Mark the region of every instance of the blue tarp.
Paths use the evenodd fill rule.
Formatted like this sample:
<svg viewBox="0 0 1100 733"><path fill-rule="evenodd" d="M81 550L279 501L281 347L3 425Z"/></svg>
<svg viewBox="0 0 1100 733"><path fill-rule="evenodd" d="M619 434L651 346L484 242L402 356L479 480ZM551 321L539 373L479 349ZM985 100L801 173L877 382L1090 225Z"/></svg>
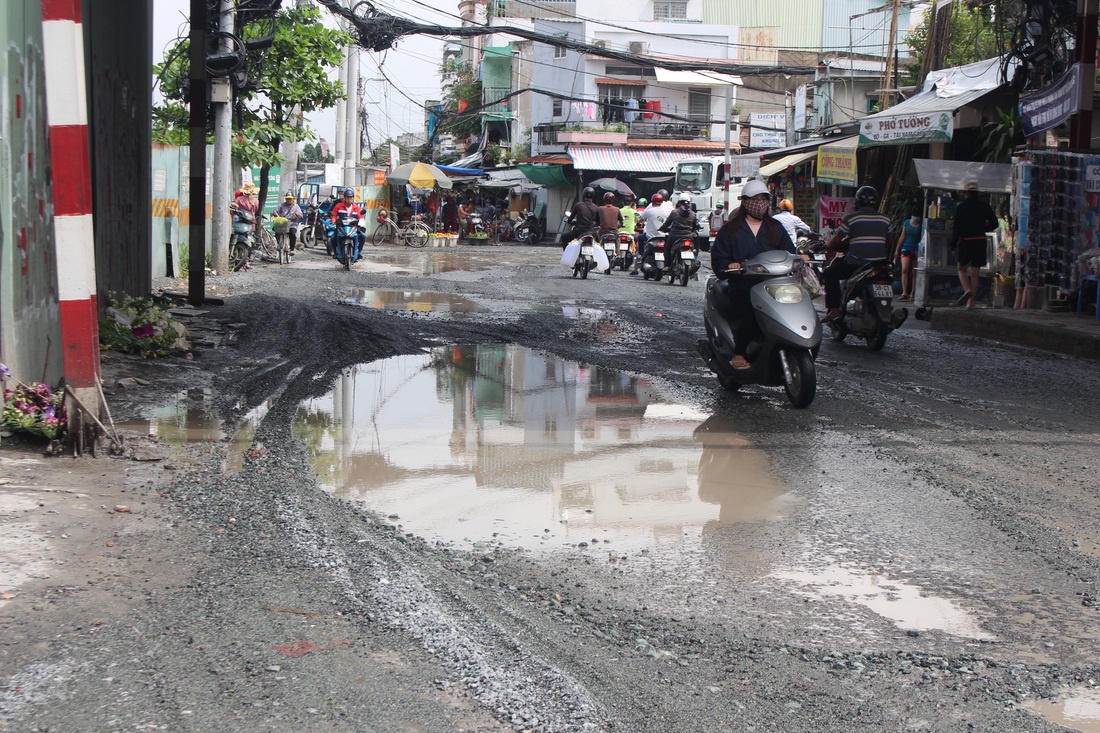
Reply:
<svg viewBox="0 0 1100 733"><path fill-rule="evenodd" d="M448 175L463 176L480 176L484 173L483 169L477 168L462 168L443 165L433 164L434 165Z"/></svg>

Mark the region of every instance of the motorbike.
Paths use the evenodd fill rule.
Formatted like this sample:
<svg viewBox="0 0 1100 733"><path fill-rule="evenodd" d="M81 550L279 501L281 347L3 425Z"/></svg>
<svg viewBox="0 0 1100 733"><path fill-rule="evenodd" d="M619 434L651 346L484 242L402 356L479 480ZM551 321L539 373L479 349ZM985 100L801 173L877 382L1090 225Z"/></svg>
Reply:
<svg viewBox="0 0 1100 733"><path fill-rule="evenodd" d="M895 295L893 288L894 279L892 262L888 259L870 260L845 281L843 288L841 317L828 323L835 341L843 341L849 334L864 339L869 350L877 351L883 348L890 333L900 327L908 317L908 308L893 308L892 302Z"/></svg>
<svg viewBox="0 0 1100 733"><path fill-rule="evenodd" d="M573 266L572 275L575 279L578 275L583 279L587 279L589 273L597 268L596 258L594 250L598 246L593 233L583 234L579 239L580 247L579 255Z"/></svg>
<svg viewBox="0 0 1100 733"><path fill-rule="evenodd" d="M644 280L652 278L656 281L660 281L667 270L665 249L667 240L662 236L649 238L646 243L646 250L641 267Z"/></svg>
<svg viewBox="0 0 1100 733"><path fill-rule="evenodd" d="M516 225L513 235L518 242L523 243L534 244L541 240L544 235L543 228L538 218L531 212L524 211L521 215L521 219L520 223Z"/></svg>
<svg viewBox="0 0 1100 733"><path fill-rule="evenodd" d="M807 263L820 278L827 261L826 244L819 234L815 232L798 231L795 244L798 253L809 257Z"/></svg>
<svg viewBox="0 0 1100 733"><path fill-rule="evenodd" d="M300 229L302 243L306 247L313 247L317 245L319 239L324 236L325 230L321 212L316 205L311 203L305 209L303 223Z"/></svg>
<svg viewBox="0 0 1100 733"><path fill-rule="evenodd" d="M669 284L679 282L681 286L686 286L688 282L699 270L700 264L694 239L689 237L678 237L672 239L668 247L669 260L668 264Z"/></svg>
<svg viewBox="0 0 1100 733"><path fill-rule="evenodd" d="M358 215L341 212L337 217L334 227L334 238L335 256L343 266L345 270L350 270L351 264L359 259L360 253L360 232L365 230L363 224Z"/></svg>
<svg viewBox="0 0 1100 733"><path fill-rule="evenodd" d="M610 266L607 271L609 273L613 268L617 256L616 253L619 237L617 232L608 232L601 235L600 244L604 251Z"/></svg>
<svg viewBox="0 0 1100 733"><path fill-rule="evenodd" d="M734 355L735 335L742 313L729 313L727 290L730 284L710 274L705 284L704 309L704 326L706 338L698 341L696 348L709 369L716 374L721 388L732 391L748 384L784 387L787 397L795 408L805 408L813 401L816 391L815 359L822 339L822 328L810 298L800 283L804 261L799 257L783 250L768 250L743 263L743 269L732 277L746 278L751 282L750 297L754 313L763 336L753 341L746 350L751 366L746 369L734 369L730 362Z"/></svg>
<svg viewBox="0 0 1100 733"><path fill-rule="evenodd" d="M468 235L484 233L484 222L481 214L475 211L467 216Z"/></svg>
<svg viewBox="0 0 1100 733"><path fill-rule="evenodd" d="M618 266L623 272L632 266L635 254L630 251L633 243L633 237L626 233L619 233L617 245L617 253L615 257L612 261L612 267Z"/></svg>
<svg viewBox="0 0 1100 733"><path fill-rule="evenodd" d="M229 246L229 263L232 271L240 271L249 261L251 248L249 241L249 236L254 227L254 217L251 212L234 208L231 208L232 226L232 236Z"/></svg>

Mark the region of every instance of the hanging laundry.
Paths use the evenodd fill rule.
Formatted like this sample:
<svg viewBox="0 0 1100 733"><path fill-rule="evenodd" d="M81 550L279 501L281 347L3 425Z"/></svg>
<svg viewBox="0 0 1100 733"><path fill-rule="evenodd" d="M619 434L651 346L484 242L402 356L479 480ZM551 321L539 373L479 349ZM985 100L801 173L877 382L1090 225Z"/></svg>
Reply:
<svg viewBox="0 0 1100 733"><path fill-rule="evenodd" d="M635 110L639 110L639 101L635 98L629 98L627 101L627 106L628 110L625 114L625 121L628 123L633 123L639 114Z"/></svg>

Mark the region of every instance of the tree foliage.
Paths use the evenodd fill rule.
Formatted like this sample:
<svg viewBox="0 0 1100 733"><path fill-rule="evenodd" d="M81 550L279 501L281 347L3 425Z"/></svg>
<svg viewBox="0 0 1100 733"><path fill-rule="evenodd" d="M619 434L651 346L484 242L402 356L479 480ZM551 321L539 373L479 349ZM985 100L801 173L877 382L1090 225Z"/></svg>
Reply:
<svg viewBox="0 0 1100 733"><path fill-rule="evenodd" d="M941 61L935 68L946 68L963 65L999 56L1008 49L1013 32L1023 11L1023 2L1019 0L989 0L985 2L956 2L939 10L950 14L946 22L946 41L943 47L944 52ZM906 43L912 51L913 62L901 69L903 76L902 85L921 84L920 71L929 51L928 45L931 34L932 12L926 12L922 23L906 35Z"/></svg>
<svg viewBox="0 0 1100 733"><path fill-rule="evenodd" d="M249 78L255 83L234 93L232 154L240 162L261 166L261 181L266 182L269 167L282 161L279 149L281 143L315 139L315 135L308 127L295 123L294 108L299 105L303 115L332 107L347 94L340 83L328 80L328 71L339 66L343 59L343 48L353 40L349 34L323 26L320 11L316 7L291 7L276 12L273 44L260 57L248 59ZM183 145L188 138L187 88L190 70L187 40L183 40L170 50L164 62L154 67L165 103L153 109L153 141ZM270 20L264 19L246 25L239 35L246 40L271 32ZM261 184L261 205L266 194L266 186Z"/></svg>
<svg viewBox="0 0 1100 733"><path fill-rule="evenodd" d="M477 112L468 112L466 109L480 107L482 100L482 84L476 73L465 63L457 68L455 82L445 97L444 102L445 111L437 128L437 134L449 133L460 139L478 135L481 131L481 115Z"/></svg>

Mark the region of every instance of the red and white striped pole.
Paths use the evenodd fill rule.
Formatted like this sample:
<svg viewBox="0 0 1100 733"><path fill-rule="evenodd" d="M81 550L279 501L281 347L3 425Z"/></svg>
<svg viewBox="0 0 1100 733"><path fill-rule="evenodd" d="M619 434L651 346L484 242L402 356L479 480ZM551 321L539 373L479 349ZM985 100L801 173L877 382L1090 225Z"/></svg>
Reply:
<svg viewBox="0 0 1100 733"><path fill-rule="evenodd" d="M42 0L43 47L54 217L53 221L65 382L74 388L81 402L97 413L99 405L97 383L100 367L98 337L98 314L96 298L96 278L84 48L80 0Z"/></svg>

